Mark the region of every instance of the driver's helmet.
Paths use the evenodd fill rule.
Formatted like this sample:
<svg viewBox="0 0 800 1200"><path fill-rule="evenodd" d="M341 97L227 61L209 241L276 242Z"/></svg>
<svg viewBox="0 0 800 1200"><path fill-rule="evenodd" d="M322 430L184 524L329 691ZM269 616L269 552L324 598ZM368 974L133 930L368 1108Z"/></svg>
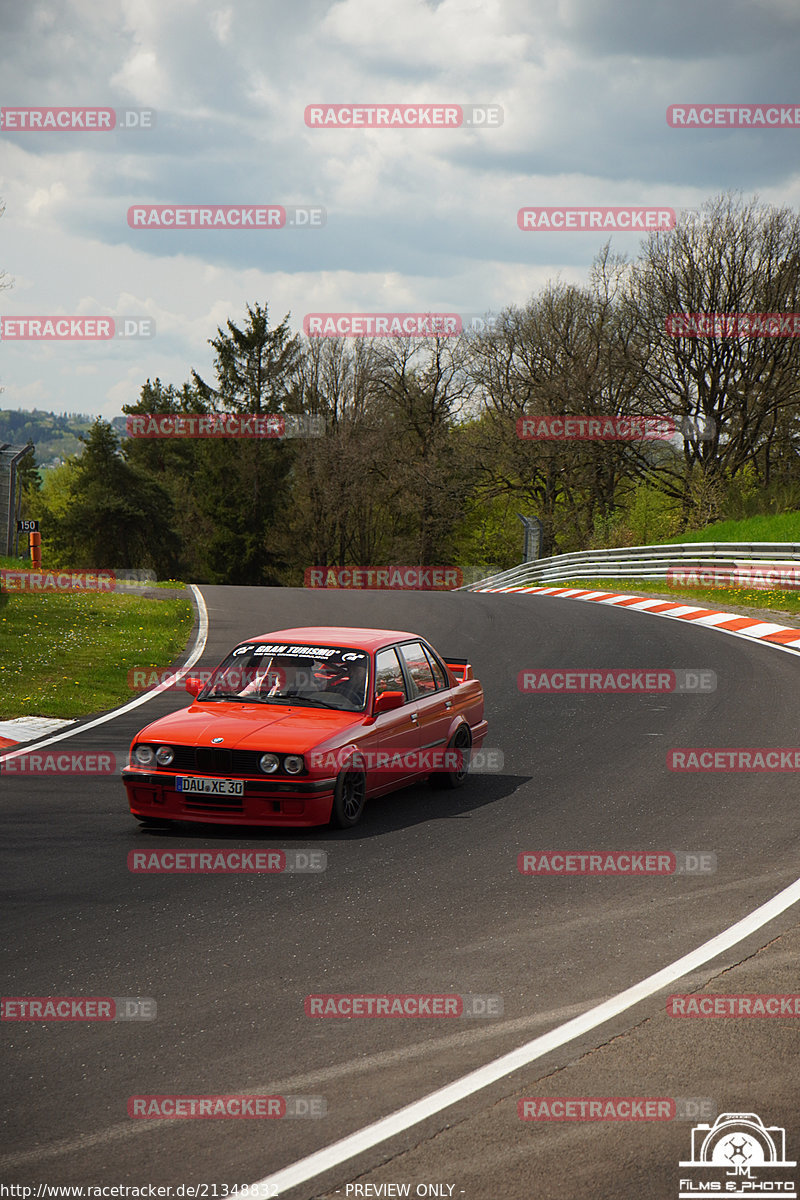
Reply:
<svg viewBox="0 0 800 1200"><path fill-rule="evenodd" d="M346 678L343 685L343 690L347 692L353 700L359 702L363 700L368 668L367 659L363 658L346 664Z"/></svg>
<svg viewBox="0 0 800 1200"><path fill-rule="evenodd" d="M350 676L350 665L339 662L321 661L315 664L314 673L316 677L326 689L334 689L343 683Z"/></svg>

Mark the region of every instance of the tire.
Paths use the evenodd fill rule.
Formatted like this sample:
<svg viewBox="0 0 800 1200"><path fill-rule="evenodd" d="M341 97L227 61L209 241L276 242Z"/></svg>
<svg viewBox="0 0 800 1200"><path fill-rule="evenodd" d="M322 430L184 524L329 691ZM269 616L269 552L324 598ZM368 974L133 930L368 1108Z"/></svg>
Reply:
<svg viewBox="0 0 800 1200"><path fill-rule="evenodd" d="M436 772L430 776L430 782L436 788L453 789L463 786L467 779L469 772L469 754L472 744L472 737L469 728L466 724L461 724L451 738L447 747L448 751L457 750L461 751L466 755L466 760L463 766L457 770Z"/></svg>
<svg viewBox="0 0 800 1200"><path fill-rule="evenodd" d="M153 827L162 827L162 828L171 826L173 822L166 818L157 818L141 816L136 815L136 819L142 827L148 828Z"/></svg>
<svg viewBox="0 0 800 1200"><path fill-rule="evenodd" d="M335 785L331 819L331 825L343 829L350 828L356 825L362 816L366 801L366 777L363 770L350 767L340 772Z"/></svg>

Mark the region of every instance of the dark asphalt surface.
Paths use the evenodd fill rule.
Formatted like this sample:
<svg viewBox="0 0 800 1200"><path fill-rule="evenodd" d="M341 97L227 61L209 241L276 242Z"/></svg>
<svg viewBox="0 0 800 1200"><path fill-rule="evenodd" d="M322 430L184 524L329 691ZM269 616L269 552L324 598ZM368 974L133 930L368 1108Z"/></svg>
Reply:
<svg viewBox="0 0 800 1200"><path fill-rule="evenodd" d="M442 653L469 657L485 688L489 746L504 752L504 774L476 776L453 794L421 786L372 802L361 825L350 831L139 830L117 778L0 778L5 832L2 848L5 909L3 996L154 996L159 1017L149 1022L3 1024L6 1091L0 1182L26 1184L244 1184L260 1179L533 1038L654 972L732 924L798 877L799 783L793 774L673 774L665 766L672 746L795 747L800 726L800 658L685 624L601 606L534 596L327 592L204 587L211 629L200 668L214 666L237 640L295 624L371 625L420 632ZM292 1197L342 1194L348 1183L450 1184L456 1197L678 1196L678 1159L687 1155L690 1124L522 1124L515 1101L525 1095L647 1095L713 1098L719 1111L757 1111L767 1123L786 1126L789 1149L800 1150L800 1105L796 1080L798 1020L678 1021L664 1016L664 993L386 1143L294 1190ZM717 692L696 696L534 696L519 694L516 674L527 667L711 668L719 676ZM324 848L329 866L320 876L132 876L125 865L130 849L205 847ZM525 878L515 869L518 852L533 849L706 850L717 853L718 872L698 878ZM311 1020L304 1015L304 996L322 992L500 994L504 1015L495 1019ZM258 1093L325 1097L325 1118L273 1121L133 1121L125 1113L129 1095ZM798 990L794 908L672 990L686 992L711 980L710 992ZM132 735L150 719L190 702L182 693L167 693L131 712L59 744L58 749L114 752L122 763Z"/></svg>

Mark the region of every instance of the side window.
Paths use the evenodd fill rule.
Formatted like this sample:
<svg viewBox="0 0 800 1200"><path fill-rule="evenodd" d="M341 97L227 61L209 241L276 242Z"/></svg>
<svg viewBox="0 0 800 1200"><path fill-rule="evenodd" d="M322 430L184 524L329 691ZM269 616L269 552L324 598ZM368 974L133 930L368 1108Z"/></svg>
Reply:
<svg viewBox="0 0 800 1200"><path fill-rule="evenodd" d="M429 661L420 642L404 644L399 648L411 676L417 695L429 695L437 690L437 685Z"/></svg>
<svg viewBox="0 0 800 1200"><path fill-rule="evenodd" d="M436 683L437 690L452 687L446 675L442 666L427 646L423 646L427 658L431 666Z"/></svg>
<svg viewBox="0 0 800 1200"><path fill-rule="evenodd" d="M393 648L377 651L376 658L376 694L388 691L400 691L407 697L406 685L402 671L396 652Z"/></svg>

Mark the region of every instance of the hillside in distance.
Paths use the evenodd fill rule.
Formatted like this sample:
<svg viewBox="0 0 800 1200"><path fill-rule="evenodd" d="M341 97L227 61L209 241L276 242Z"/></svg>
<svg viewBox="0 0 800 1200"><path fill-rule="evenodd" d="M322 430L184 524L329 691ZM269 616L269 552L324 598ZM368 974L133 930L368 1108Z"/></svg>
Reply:
<svg viewBox="0 0 800 1200"><path fill-rule="evenodd" d="M19 410L0 408L0 442L24 447L30 440L34 443L37 466L44 469L60 465L66 459L81 452L83 447L78 437L87 434L94 421L94 417L77 413L58 414L42 410Z"/></svg>

